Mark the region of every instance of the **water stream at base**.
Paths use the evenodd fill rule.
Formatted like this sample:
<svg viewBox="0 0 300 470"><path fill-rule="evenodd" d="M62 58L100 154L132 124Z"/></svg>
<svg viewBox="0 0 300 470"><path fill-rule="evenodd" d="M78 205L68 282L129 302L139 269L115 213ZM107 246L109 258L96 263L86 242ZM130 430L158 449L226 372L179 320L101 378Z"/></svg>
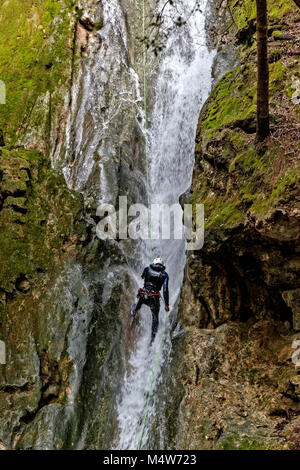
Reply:
<svg viewBox="0 0 300 470"><path fill-rule="evenodd" d="M184 26L171 29L160 63L155 92L155 103L152 114L149 118L150 179L151 199L152 203L162 203L171 205L178 202L180 196L190 187L194 160L194 145L196 129L200 110L209 93L211 85L211 71L215 51L210 51L206 44L205 21L205 12L207 0L201 0L199 9L191 15L196 0L185 0L181 5L177 2L183 18L189 18ZM145 306L141 311L135 348L130 357L120 393L117 412L119 431L118 449L137 449L155 360L162 334L164 311L161 306L159 330L153 345L149 347L151 327L151 315ZM180 240L154 240L153 245L154 256L161 255L165 261L170 280L170 305L172 311L169 318L174 318L181 288L186 257L185 252L185 239ZM151 425L156 412L157 404L155 392L161 382L163 367L169 360L171 348L170 333L170 321L168 321L164 339L142 442L142 448L151 448ZM149 265L148 248L137 245L143 254L143 265ZM170 5L165 11L166 18L173 12ZM135 276L139 284L142 284L137 271Z"/></svg>

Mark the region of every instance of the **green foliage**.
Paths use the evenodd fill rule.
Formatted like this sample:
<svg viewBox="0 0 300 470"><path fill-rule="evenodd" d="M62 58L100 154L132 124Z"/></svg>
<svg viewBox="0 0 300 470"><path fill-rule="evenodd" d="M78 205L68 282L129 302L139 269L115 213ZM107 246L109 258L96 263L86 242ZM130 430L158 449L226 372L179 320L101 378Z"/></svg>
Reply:
<svg viewBox="0 0 300 470"><path fill-rule="evenodd" d="M296 166L290 167L282 161L282 149L279 142L273 141L263 150L258 150L254 142L256 114L256 73L255 48L247 47L242 49L240 66L228 73L221 79L212 92L201 113L196 142L196 160L202 165L206 159L213 168L209 178L202 169L198 174L191 203L203 202L205 207L206 228L218 226L232 226L243 221L248 211L254 214L263 215L280 202L284 201L299 182L299 172ZM278 93L285 93L290 100L293 91L292 84L297 78L295 62L290 59L284 61L280 59L278 50L273 53L278 58L270 63L270 92L271 118L274 124L279 120L278 113L272 117L272 109L278 110ZM255 16L254 2L242 1L235 1L230 4L234 7L232 11L240 26L244 27L250 18ZM291 11L294 2L271 1L268 6L272 20L276 21L276 33L285 14Z"/></svg>
<svg viewBox="0 0 300 470"><path fill-rule="evenodd" d="M276 62L276 63L270 65L269 68L270 78L270 82L269 89L271 98L276 92L280 91L284 88L284 84L286 77L287 71L284 65L280 62Z"/></svg>
<svg viewBox="0 0 300 470"><path fill-rule="evenodd" d="M282 35L282 32L278 30L274 30L272 33L272 36L276 39L280 39Z"/></svg>
<svg viewBox="0 0 300 470"><path fill-rule="evenodd" d="M250 20L256 16L256 6L255 1L251 0L232 0L230 3L230 7L232 11L233 17L238 28L240 29L246 26L249 20Z"/></svg>
<svg viewBox="0 0 300 470"><path fill-rule="evenodd" d="M275 22L284 18L284 16L291 12L292 9L296 7L293 1L294 0L269 0L268 5L268 11L269 19L271 22Z"/></svg>
<svg viewBox="0 0 300 470"><path fill-rule="evenodd" d="M233 226L245 221L245 211L250 209L253 214L261 215L267 212L281 200L287 197L290 192L299 185L300 175L299 167L287 167L277 176L274 169L275 162L282 158L282 148L271 145L264 153L258 152L254 144L247 144L247 139L241 138L242 130L231 130L223 135L224 150L228 141L235 143L236 149L229 164L228 173L229 181L228 186L230 190L227 194L211 193L205 174L200 175L190 203L203 203L205 208L206 229L217 226Z"/></svg>
<svg viewBox="0 0 300 470"><path fill-rule="evenodd" d="M204 108L201 115L202 119L201 131L207 141L216 135L215 131L225 126L229 126L238 121L254 120L256 115L256 83L255 79L256 75L255 64L249 61L244 67L238 67L225 75L219 82L211 94L211 99ZM270 65L270 97L283 88L287 75L287 69L281 62L277 62Z"/></svg>

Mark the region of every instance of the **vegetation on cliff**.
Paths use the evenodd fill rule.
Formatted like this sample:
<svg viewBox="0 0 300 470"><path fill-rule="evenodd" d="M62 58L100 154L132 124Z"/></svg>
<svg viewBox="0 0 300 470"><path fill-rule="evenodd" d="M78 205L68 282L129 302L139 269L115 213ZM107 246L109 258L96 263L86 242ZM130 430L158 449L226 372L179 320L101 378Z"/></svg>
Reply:
<svg viewBox="0 0 300 470"><path fill-rule="evenodd" d="M68 188L63 176L51 167L49 156L56 148L64 145L66 124L72 102L71 90L75 80L79 62L86 56L89 37L102 27L101 5L93 0L76 1L70 0L5 0L0 7L0 79L6 83L6 105L0 105L0 242L2 248L0 258L0 339L6 344L6 365L0 365L0 448L27 449L48 449L75 448L83 434L87 421L91 426L85 431L88 448L100 448L113 434L110 407L116 385L106 373L105 367L109 367L112 376L121 377L119 355L115 350L121 343L121 325L117 311L128 311L129 305L119 307L125 297L123 289L130 284L126 270L119 267L126 264L117 246L104 245L96 237L92 227L85 218L83 197Z"/></svg>
<svg viewBox="0 0 300 470"><path fill-rule="evenodd" d="M0 368L0 402L1 416L5 417L6 426L1 420L1 437L6 443L11 443L13 433L21 433L23 427L32 420L39 409L53 401L65 402L71 368L69 355L64 352L64 329L67 325L66 321L61 324L57 319L58 313L52 313L54 291L51 300L43 306L50 294L57 277L67 267L80 259L80 247L87 237L86 229L82 219L83 203L82 197L68 189L63 177L50 167L50 163L41 153L17 148L12 149L2 148L0 162L0 241L1 245L0 270L0 339L5 340L7 353L7 365ZM56 317L57 322L50 335L47 329Z"/></svg>
<svg viewBox="0 0 300 470"><path fill-rule="evenodd" d="M291 98L300 77L298 68L299 40L297 33L300 11L293 1L270 0L268 40L269 51L271 136L262 144L257 144L255 137L256 127L256 65L255 2L246 0L231 0L219 3L225 9L219 12L214 4L214 19L227 17L227 24L220 25L220 41L224 48L233 43L238 52L238 64L217 83L201 112L196 138L195 159L191 201L205 204L205 242L202 250L189 254L178 317L187 334L184 340L174 341L174 365L180 360L180 367L172 369L180 384L170 399L180 411L169 416L170 448L215 449L299 449L299 374L291 360L294 341L299 339L300 330L299 303L300 292L298 247L299 227L299 141L300 113L299 106Z"/></svg>
<svg viewBox="0 0 300 470"><path fill-rule="evenodd" d="M165 426L169 448L220 449L298 449L300 381L291 359L293 340L299 340L300 316L296 309L299 301L297 242L299 226L299 209L296 205L299 170L296 157L299 152L299 107L292 102L293 86L300 77L296 60L298 44L295 33L299 24L296 7L292 0L270 0L269 20L271 136L262 146L255 143L256 91L256 71L255 2L251 0L227 0L224 42L232 42L239 53L239 64L218 81L202 111L197 132L192 202L205 203L206 239L203 250L189 257L179 316L187 334L174 340L174 359L171 386L164 377L168 394ZM5 0L0 7L0 79L7 84L7 105L0 108L0 336L7 344L7 366L0 368L0 441L10 448L74 448L82 436L88 448L102 448L111 445L117 425L114 407L123 365L119 358L126 354L118 312L129 312L126 294L130 280L125 268L126 262L117 244L105 245L95 238L83 219L83 202L80 196L67 188L62 176L52 169L46 155L63 133L69 102L78 46L86 54L88 31L102 27L102 22L94 23L81 17L82 12L73 0ZM132 169L131 161L122 183L127 185ZM136 155L140 154L137 137L133 136Z"/></svg>
<svg viewBox="0 0 300 470"><path fill-rule="evenodd" d="M4 441L6 446L15 446L25 428L45 405L55 403L67 403L72 366L65 335L71 324L67 308L63 312L57 304L54 309L55 284L61 273L73 266L74 277L79 268L76 264L83 257L82 248L87 238L86 224L83 220L83 197L68 189L62 175L52 169L47 155L49 151L50 127L55 122L59 125L62 107L70 82L74 48L74 18L81 13L75 9L75 2L67 0L59 1L5 0L0 7L0 79L6 84L6 105L0 105L0 248L0 339L6 342L7 365L0 368L0 398L1 420L0 442Z"/></svg>
<svg viewBox="0 0 300 470"><path fill-rule="evenodd" d="M84 222L80 222L83 208L82 198L77 194L67 189L63 176L51 169L49 164L43 155L35 151L28 151L21 149L8 150L4 147L1 152L0 169L0 202L1 206L0 219L1 223L0 242L2 247L0 265L0 288L7 293L13 293L17 289L22 290L24 283L25 275L27 280L39 273L43 273L56 263L55 258L67 251L67 247L78 237L85 232Z"/></svg>
<svg viewBox="0 0 300 470"><path fill-rule="evenodd" d="M0 78L6 85L6 105L0 107L0 127L3 131L6 144L13 144L21 140L23 134L30 130L39 133L45 141L43 146L32 138L31 147L37 146L42 150L48 150L51 116L57 108L63 104L65 87L71 78L71 69L74 51L73 46L75 6L73 0L65 0L61 1L49 0L38 2L31 0L5 0L0 7Z"/></svg>
<svg viewBox="0 0 300 470"><path fill-rule="evenodd" d="M296 59L297 49L297 40L294 35L297 25L295 18L297 8L292 0L288 2L270 1L269 24L271 137L263 146L257 146L255 140L256 88L256 58L255 38L250 26L255 14L252 2L232 2L233 26L237 28L236 37L239 44L240 58L240 65L224 76L214 89L201 114L196 141L196 170L193 188L193 201L200 201L206 205L206 226L235 224L245 220L246 214L265 214L280 203L284 205L292 192L296 193L296 189L299 179L299 168L297 158L299 150L299 125L300 115L299 106L295 106L291 99L294 84L300 77ZM275 40L272 34L276 28L289 34L281 40ZM247 29L244 37L240 34L241 28Z"/></svg>

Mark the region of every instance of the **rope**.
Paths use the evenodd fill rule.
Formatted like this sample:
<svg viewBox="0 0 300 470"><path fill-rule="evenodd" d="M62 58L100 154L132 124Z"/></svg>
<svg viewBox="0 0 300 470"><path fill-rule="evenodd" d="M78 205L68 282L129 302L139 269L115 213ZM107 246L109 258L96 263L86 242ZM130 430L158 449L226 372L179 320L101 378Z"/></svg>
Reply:
<svg viewBox="0 0 300 470"><path fill-rule="evenodd" d="M146 75L147 53L145 29L145 0L142 0L142 17L143 39L143 67L144 89L144 117L145 121L144 124L146 159L146 175L147 191L148 213L148 230L150 254L150 261L152 264L152 243L151 220L151 202L150 195L149 172L149 159L148 136L147 113L147 84ZM159 347L156 356L152 376L148 393L145 411L140 434L137 449L140 451L148 414L150 402L153 386L156 376L165 332L168 317L168 313L166 310Z"/></svg>
<svg viewBox="0 0 300 470"><path fill-rule="evenodd" d="M149 239L150 259L151 264L153 259L152 250L152 241L151 218L151 203L150 194L149 171L149 158L148 135L148 129L147 118L148 120L147 111L147 87L146 74L147 52L146 44L145 27L145 0L143 0L142 5L143 5L142 18L143 40L143 69L144 91L144 124L145 142L146 164L146 178L147 194L148 216L148 235Z"/></svg>

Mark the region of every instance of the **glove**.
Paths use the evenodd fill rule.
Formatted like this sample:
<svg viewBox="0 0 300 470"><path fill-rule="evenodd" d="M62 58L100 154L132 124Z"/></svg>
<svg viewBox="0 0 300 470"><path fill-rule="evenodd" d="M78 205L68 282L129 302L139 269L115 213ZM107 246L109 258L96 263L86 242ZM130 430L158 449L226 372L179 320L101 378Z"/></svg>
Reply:
<svg viewBox="0 0 300 470"><path fill-rule="evenodd" d="M165 311L168 312L169 312L169 306L166 305L165 307Z"/></svg>

